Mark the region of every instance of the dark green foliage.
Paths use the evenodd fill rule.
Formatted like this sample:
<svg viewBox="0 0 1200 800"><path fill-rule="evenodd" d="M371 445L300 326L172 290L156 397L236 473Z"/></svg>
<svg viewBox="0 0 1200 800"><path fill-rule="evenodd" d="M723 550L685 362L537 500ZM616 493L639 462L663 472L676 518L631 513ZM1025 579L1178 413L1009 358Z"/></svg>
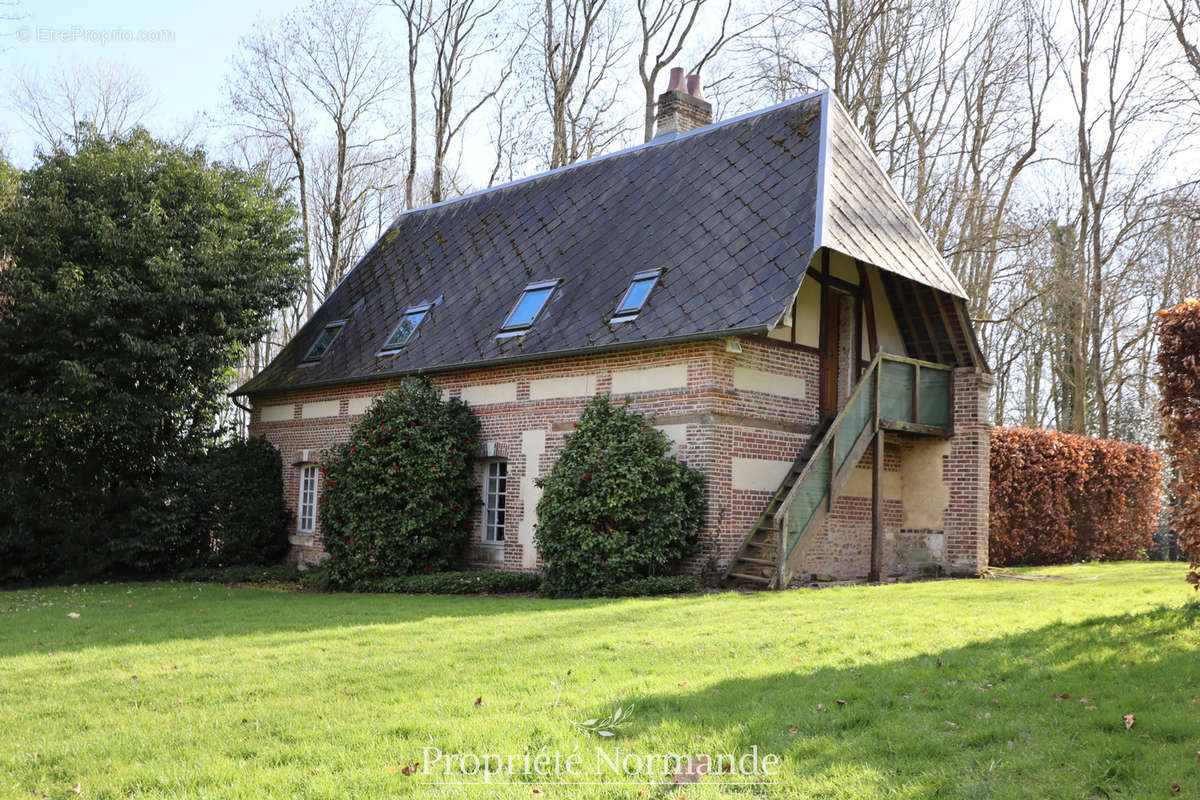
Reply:
<svg viewBox="0 0 1200 800"><path fill-rule="evenodd" d="M689 575L670 575L631 579L610 586L602 595L608 597L620 597L653 596L696 593L700 592L702 588L698 579Z"/></svg>
<svg viewBox="0 0 1200 800"><path fill-rule="evenodd" d="M549 475L537 481L545 491L538 506L539 526L535 535L539 554L545 562L543 593L552 596L602 596L616 585L633 579L668 574L677 560L694 552L705 508L703 495L704 475L669 455L670 441L644 417L623 406L614 406L608 397L599 397L589 404Z"/></svg>
<svg viewBox="0 0 1200 800"><path fill-rule="evenodd" d="M521 593L537 592L542 578L535 573L496 571L463 571L459 572L442 572L360 580L345 588L360 592L383 593L440 594Z"/></svg>
<svg viewBox="0 0 1200 800"><path fill-rule="evenodd" d="M273 565L241 565L237 566L197 568L182 571L178 576L178 580L182 581L229 584L236 583L300 582L305 574L296 567L279 564Z"/></svg>
<svg viewBox="0 0 1200 800"><path fill-rule="evenodd" d="M205 153L159 142L140 131L110 141L84 132L73 152L53 151L20 177L19 197L0 217L0 258L11 261L0 273L0 447L6 455L0 493L0 581L83 579L104 575L162 575L194 562L199 552L195 526L198 511L190 498L201 454L216 442L216 418L239 354L269 329L272 312L287 305L299 287L298 238L292 206L265 182L239 169L207 161Z"/></svg>
<svg viewBox="0 0 1200 800"><path fill-rule="evenodd" d="M448 570L455 566L468 540L471 514L477 498L472 454L479 441L479 424L467 405L456 399L443 402L435 388L416 380L406 380L401 387L382 395L353 428L348 442L334 446L323 455L319 512L324 548L330 555L329 568L333 585L350 587L366 579Z"/></svg>
<svg viewBox="0 0 1200 800"><path fill-rule="evenodd" d="M204 462L201 480L207 506L206 527L213 545L210 560L216 565L266 565L278 563L288 551L287 531L292 515L284 499L281 457L277 449L264 438L232 441L210 452Z"/></svg>

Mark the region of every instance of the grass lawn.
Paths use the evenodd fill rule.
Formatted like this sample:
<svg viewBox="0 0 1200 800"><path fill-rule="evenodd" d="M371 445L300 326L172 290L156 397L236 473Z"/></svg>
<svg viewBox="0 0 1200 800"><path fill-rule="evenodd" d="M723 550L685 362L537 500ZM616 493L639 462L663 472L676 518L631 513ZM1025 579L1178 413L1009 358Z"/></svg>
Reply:
<svg viewBox="0 0 1200 800"><path fill-rule="evenodd" d="M1168 798L1176 781L1183 797L1200 797L1200 610L1181 565L1151 563L1035 569L1046 581L954 581L757 594L604 601L305 594L182 583L127 584L0 592L0 797L183 798L360 798L391 797ZM579 753L575 786L518 771L478 787L481 778L441 772L403 774L431 746L447 754ZM744 753L779 756L771 776L709 775L693 786L671 787L661 768L614 774L608 762L631 753ZM572 725L632 705L631 723L607 740Z"/></svg>

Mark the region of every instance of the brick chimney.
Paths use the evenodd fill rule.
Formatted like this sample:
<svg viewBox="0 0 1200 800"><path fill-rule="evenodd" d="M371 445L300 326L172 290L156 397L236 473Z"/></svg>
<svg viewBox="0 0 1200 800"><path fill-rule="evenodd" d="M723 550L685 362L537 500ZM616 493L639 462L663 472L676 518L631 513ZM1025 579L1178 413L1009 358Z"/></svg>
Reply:
<svg viewBox="0 0 1200 800"><path fill-rule="evenodd" d="M688 75L685 80L683 68L673 68L670 73L670 78L667 90L659 96L657 106L655 138L689 131L713 123L712 105L703 98L699 74Z"/></svg>

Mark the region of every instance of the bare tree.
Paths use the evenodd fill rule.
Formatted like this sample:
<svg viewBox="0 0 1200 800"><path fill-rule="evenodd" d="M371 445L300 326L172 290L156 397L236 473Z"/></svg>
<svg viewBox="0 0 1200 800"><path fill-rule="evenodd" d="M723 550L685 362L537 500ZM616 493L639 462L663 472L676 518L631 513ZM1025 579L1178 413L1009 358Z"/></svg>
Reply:
<svg viewBox="0 0 1200 800"><path fill-rule="evenodd" d="M1103 438L1109 435L1110 379L1116 366L1110 358L1119 354L1118 329L1105 320L1115 320L1113 306L1119 303L1120 287L1114 284L1124 248L1144 229L1147 207L1143 200L1157 171L1152 167L1166 159L1168 142L1132 141L1144 125L1160 115L1164 105L1160 86L1151 85L1158 64L1156 50L1165 32L1152 27L1136 28L1139 15L1122 0L1075 0L1070 4L1073 38L1062 68L1075 109L1075 162L1079 193L1079 267L1087 317L1082 346L1088 349L1087 359L1096 430ZM1087 432L1085 400L1078 393L1070 427L1077 432ZM1145 153L1136 169L1130 170L1129 151L1136 147ZM1109 369L1104 368L1106 344L1110 355Z"/></svg>
<svg viewBox="0 0 1200 800"><path fill-rule="evenodd" d="M13 108L39 139L48 147L71 147L81 129L93 130L103 136L119 135L140 124L156 107L157 101L141 76L126 65L109 62L99 62L93 65L75 65L70 68L61 68L45 76L29 72L17 75L12 91Z"/></svg>
<svg viewBox="0 0 1200 800"><path fill-rule="evenodd" d="M1200 0L1178 0L1177 6L1169 0L1163 0L1175 36L1182 49L1186 63L1191 69L1197 78L1200 78L1200 49L1197 45L1195 36L1191 30L1191 26L1200 15Z"/></svg>
<svg viewBox="0 0 1200 800"><path fill-rule="evenodd" d="M640 48L638 58L638 67L644 93L644 141L650 141L654 135L657 78L663 70L674 65L689 43L707 0L637 0L636 4L640 26ZM728 29L733 6L733 0L726 0L723 8L713 6L720 15L719 26L708 45L691 66L691 73L698 73L723 48L737 38L765 21L766 17L735 30Z"/></svg>
<svg viewBox="0 0 1200 800"><path fill-rule="evenodd" d="M233 60L232 73L226 83L226 93L240 128L251 137L260 140L269 153L278 148L285 151L291 162L290 177L296 181L304 245L302 255L306 278L305 287L304 317L311 316L314 309L315 286L311 255L312 228L309 207L309 181L306 152L311 122L304 114L294 49L281 26L259 28L239 41L239 49Z"/></svg>
<svg viewBox="0 0 1200 800"><path fill-rule="evenodd" d="M433 56L433 78L430 88L433 117L433 144L430 198L432 202L441 202L446 196L447 159L470 119L496 97L512 74L516 58L524 39L519 39L505 56L500 43L502 38L498 29L500 0L441 0L429 35ZM472 86L479 64L500 60L501 66L464 105L460 94Z"/></svg>
<svg viewBox="0 0 1200 800"><path fill-rule="evenodd" d="M322 297L334 288L366 245L365 230L358 223L361 207L371 193L389 191L395 183L388 168L395 164L395 127L387 112L394 102L399 82L387 41L379 33L371 6L363 0L341 0L316 4L286 20L287 40L296 53L295 78L329 138L321 153L320 221L312 230L323 256Z"/></svg>
<svg viewBox="0 0 1200 800"><path fill-rule="evenodd" d="M627 130L626 122L613 112L618 104L619 86L611 73L627 48L618 15L609 12L608 0L545 0L536 21L536 61L542 77L542 97L549 124L550 142L548 166L554 169L605 149Z"/></svg>
<svg viewBox="0 0 1200 800"><path fill-rule="evenodd" d="M418 71L421 65L420 50L425 38L430 32L436 22L432 0L392 0L393 5L400 11L404 19L406 39L407 80L409 112L409 134L407 167L404 178L405 196L405 208L411 209L415 207L415 197L414 193L418 167L418 133L419 117L418 94Z"/></svg>

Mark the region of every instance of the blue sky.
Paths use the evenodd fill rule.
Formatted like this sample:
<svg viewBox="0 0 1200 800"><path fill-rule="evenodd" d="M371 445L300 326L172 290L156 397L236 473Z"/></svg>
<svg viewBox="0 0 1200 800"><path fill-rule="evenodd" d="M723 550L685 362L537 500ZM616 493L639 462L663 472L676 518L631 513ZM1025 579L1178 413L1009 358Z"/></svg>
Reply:
<svg viewBox="0 0 1200 800"><path fill-rule="evenodd" d="M7 154L20 166L28 166L33 155L34 137L8 106L12 75L27 69L43 73L75 63L94 64L98 61L123 62L141 74L160 102L150 122L151 128L178 126L201 111L220 112L224 76L239 37L249 31L257 19L279 17L298 5L298 0L126 0L103 2L80 0L21 0L14 15L11 9L0 8L4 16L20 16L18 20L0 22L0 30L7 34L0 42L0 126ZM145 30L160 41L101 41L106 32L117 30L121 37L136 37Z"/></svg>

